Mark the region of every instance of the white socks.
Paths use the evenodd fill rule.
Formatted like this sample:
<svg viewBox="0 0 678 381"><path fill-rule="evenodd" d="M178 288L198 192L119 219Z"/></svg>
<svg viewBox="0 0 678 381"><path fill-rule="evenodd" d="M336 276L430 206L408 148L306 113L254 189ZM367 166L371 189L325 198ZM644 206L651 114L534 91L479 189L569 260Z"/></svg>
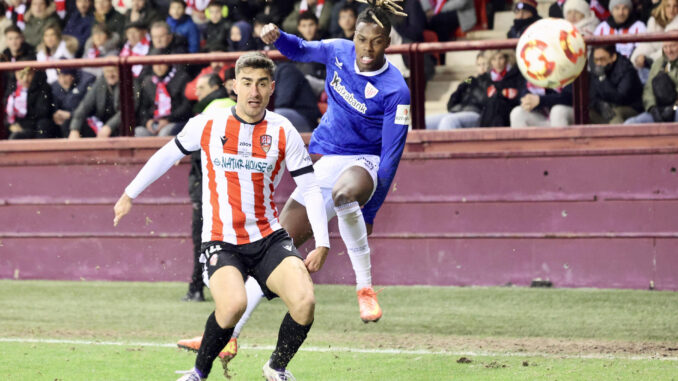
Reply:
<svg viewBox="0 0 678 381"><path fill-rule="evenodd" d="M236 338L238 337L244 325L246 324L255 308L256 308L261 301L264 296L261 288L257 281L251 276L247 278L245 283L247 298L247 306L245 311L235 327L232 336Z"/></svg>
<svg viewBox="0 0 678 381"><path fill-rule="evenodd" d="M347 249L356 276L357 290L366 287L371 287L371 275L370 252L367 236L367 231L359 203L357 201L334 207L337 215L339 231Z"/></svg>

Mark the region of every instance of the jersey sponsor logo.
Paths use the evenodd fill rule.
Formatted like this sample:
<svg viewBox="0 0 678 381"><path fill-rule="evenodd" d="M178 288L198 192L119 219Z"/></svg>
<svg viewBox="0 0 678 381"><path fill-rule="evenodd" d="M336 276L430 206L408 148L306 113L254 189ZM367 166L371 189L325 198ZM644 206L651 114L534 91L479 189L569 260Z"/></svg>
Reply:
<svg viewBox="0 0 678 381"><path fill-rule="evenodd" d="M365 98L368 99L372 98L377 95L377 94L379 90L369 82L367 82L364 92L365 94Z"/></svg>
<svg viewBox="0 0 678 381"><path fill-rule="evenodd" d="M408 125L410 124L410 105L397 105L396 113L394 122L395 124Z"/></svg>
<svg viewBox="0 0 678 381"><path fill-rule="evenodd" d="M344 85L341 84L341 79L335 70L333 78L330 85L349 105L362 114L366 114L367 108L365 104L357 100L354 95L347 90Z"/></svg>
<svg viewBox="0 0 678 381"><path fill-rule="evenodd" d="M251 147L251 143L245 141L241 141L239 144L240 147Z"/></svg>
<svg viewBox="0 0 678 381"><path fill-rule="evenodd" d="M223 145L225 146L226 142L227 144L228 138L224 136L225 137L220 137L222 144Z"/></svg>
<svg viewBox="0 0 678 381"><path fill-rule="evenodd" d="M268 153L271 147L272 141L273 140L271 135L261 135L260 138L260 143L262 150L266 153Z"/></svg>
<svg viewBox="0 0 678 381"><path fill-rule="evenodd" d="M343 63L338 60L338 57L335 56L335 63L337 67L341 70L343 66Z"/></svg>
<svg viewBox="0 0 678 381"><path fill-rule="evenodd" d="M236 157L221 156L213 158L212 162L215 168L219 168L225 171L245 171L265 173L271 173L273 170L273 165L264 160L250 159L245 159Z"/></svg>

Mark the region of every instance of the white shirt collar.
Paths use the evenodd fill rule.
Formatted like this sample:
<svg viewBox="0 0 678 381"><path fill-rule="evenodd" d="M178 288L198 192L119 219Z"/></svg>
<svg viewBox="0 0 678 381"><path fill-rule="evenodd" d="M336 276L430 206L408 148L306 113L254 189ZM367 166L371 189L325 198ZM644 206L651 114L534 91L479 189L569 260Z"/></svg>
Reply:
<svg viewBox="0 0 678 381"><path fill-rule="evenodd" d="M385 62L383 66L379 69L375 71L367 72L361 72L358 67L356 62L358 61L354 60L354 67L356 74L357 74L370 77L378 75L382 73L387 70L389 63L388 59L385 59Z"/></svg>

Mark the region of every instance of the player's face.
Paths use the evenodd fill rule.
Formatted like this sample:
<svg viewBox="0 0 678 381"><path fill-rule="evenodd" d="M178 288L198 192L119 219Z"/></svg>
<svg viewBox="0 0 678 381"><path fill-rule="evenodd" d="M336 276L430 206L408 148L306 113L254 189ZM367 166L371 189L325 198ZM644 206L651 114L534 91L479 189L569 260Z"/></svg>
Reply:
<svg viewBox="0 0 678 381"><path fill-rule="evenodd" d="M385 60L384 53L386 49L390 44L390 38L379 25L372 23L361 22L357 25L354 39L357 65L361 72L370 71L374 71L382 67Z"/></svg>
<svg viewBox="0 0 678 381"><path fill-rule="evenodd" d="M248 122L257 122L263 117L271 96L274 90L275 84L265 69L246 68L241 69L237 74L234 85L234 92L238 95L237 99L236 110L239 117Z"/></svg>
<svg viewBox="0 0 678 381"><path fill-rule="evenodd" d="M631 9L625 5L618 5L614 6L611 12L614 20L617 24L621 24L625 22L629 17Z"/></svg>

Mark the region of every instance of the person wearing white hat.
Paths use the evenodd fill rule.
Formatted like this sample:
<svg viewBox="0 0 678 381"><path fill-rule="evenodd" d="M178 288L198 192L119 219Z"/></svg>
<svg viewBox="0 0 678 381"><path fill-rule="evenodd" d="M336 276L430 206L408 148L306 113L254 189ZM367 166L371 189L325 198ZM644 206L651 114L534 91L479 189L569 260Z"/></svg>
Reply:
<svg viewBox="0 0 678 381"><path fill-rule="evenodd" d="M599 21L595 15L591 10L588 3L584 0L567 0L563 7L563 12L564 18L575 26L583 36L592 36L595 29L599 23Z"/></svg>

